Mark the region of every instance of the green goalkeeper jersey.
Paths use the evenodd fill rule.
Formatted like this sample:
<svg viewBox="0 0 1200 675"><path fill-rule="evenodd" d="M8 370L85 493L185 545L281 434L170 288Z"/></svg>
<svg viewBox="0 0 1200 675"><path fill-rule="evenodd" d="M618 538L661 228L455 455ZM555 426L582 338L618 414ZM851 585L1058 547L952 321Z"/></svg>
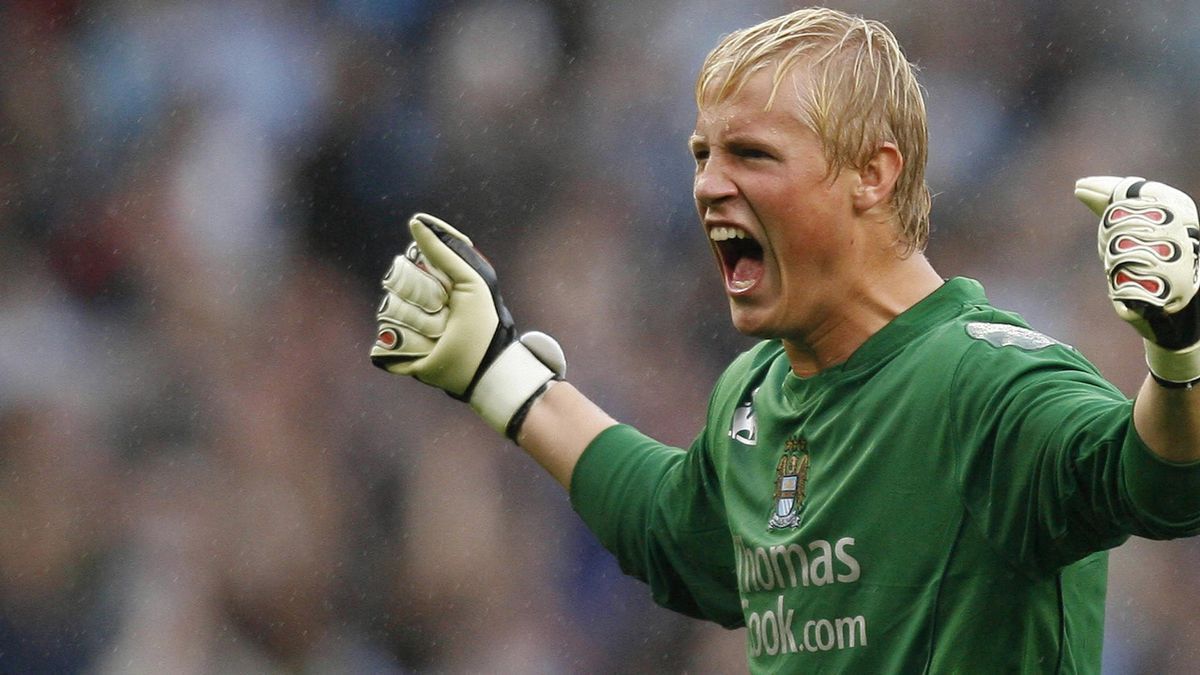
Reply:
<svg viewBox="0 0 1200 675"><path fill-rule="evenodd" d="M1200 464L1174 465L1157 459L1138 438L1131 421L1132 404L1072 348L1030 329L1016 316L991 307L976 281L955 278L871 337L847 361L806 379L793 374L779 341L763 342L738 358L721 377L711 397L706 426L687 451L661 445L627 426L610 427L589 445L574 471L571 503L629 574L647 581L658 604L729 627L746 626L749 665L755 673L1097 672L1100 666L1107 550L1133 534L1164 539L1200 532Z"/></svg>

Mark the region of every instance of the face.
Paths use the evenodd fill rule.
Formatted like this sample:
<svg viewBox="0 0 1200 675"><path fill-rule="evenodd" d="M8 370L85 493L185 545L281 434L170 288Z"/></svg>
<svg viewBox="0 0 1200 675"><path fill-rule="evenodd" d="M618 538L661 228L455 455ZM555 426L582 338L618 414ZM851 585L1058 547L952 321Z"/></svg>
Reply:
<svg viewBox="0 0 1200 675"><path fill-rule="evenodd" d="M855 224L853 195L859 174L849 168L830 176L819 139L798 118L804 77L789 78L781 86L770 111L764 110L772 86L770 68L754 74L736 96L701 109L690 145L696 161L694 192L696 207L720 268L735 328L746 335L806 342L822 331L848 307L864 271L856 251L865 244Z"/></svg>

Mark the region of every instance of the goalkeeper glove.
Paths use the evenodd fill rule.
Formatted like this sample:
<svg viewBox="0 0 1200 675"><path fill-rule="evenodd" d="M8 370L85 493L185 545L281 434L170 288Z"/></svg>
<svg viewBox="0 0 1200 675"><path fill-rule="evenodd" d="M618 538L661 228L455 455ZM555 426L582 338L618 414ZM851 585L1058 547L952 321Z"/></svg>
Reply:
<svg viewBox="0 0 1200 675"><path fill-rule="evenodd" d="M1191 388L1200 378L1200 272L1200 230L1195 203L1188 195L1167 185L1138 177L1084 177L1076 182L1075 195L1101 218L1098 241L1100 254L1108 280L1108 294L1119 316L1131 324L1144 338L1148 365L1152 375L1162 386Z"/></svg>
<svg viewBox="0 0 1200 675"><path fill-rule="evenodd" d="M377 311L378 331L369 355L373 364L391 373L411 376L468 403L490 426L514 441L529 407L554 380L561 380L565 372L565 358L559 344L547 334L532 332L517 336L511 316L497 289L496 271L473 246L470 239L443 221L427 214L416 214L408 224L414 240L404 255L397 256L382 282L384 297Z"/></svg>

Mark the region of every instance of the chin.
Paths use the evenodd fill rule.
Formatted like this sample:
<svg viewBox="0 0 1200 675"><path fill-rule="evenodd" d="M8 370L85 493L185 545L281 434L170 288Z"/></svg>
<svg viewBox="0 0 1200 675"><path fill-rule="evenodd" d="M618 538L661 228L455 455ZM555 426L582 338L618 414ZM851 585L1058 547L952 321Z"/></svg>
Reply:
<svg viewBox="0 0 1200 675"><path fill-rule="evenodd" d="M738 332L749 337L761 339L769 339L777 336L768 323L762 310L739 307L731 301L730 313L733 326Z"/></svg>

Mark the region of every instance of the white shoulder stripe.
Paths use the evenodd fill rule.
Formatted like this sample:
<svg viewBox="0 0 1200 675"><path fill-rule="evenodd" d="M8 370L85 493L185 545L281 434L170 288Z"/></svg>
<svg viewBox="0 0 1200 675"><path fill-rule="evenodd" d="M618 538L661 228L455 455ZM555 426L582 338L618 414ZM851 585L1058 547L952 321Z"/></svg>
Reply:
<svg viewBox="0 0 1200 675"><path fill-rule="evenodd" d="M1070 348L1070 346L1055 339L1033 330L1008 324L980 322L972 322L967 324L966 331L972 338L985 341L997 347L1013 346L1030 351L1042 349L1054 345L1061 345Z"/></svg>

